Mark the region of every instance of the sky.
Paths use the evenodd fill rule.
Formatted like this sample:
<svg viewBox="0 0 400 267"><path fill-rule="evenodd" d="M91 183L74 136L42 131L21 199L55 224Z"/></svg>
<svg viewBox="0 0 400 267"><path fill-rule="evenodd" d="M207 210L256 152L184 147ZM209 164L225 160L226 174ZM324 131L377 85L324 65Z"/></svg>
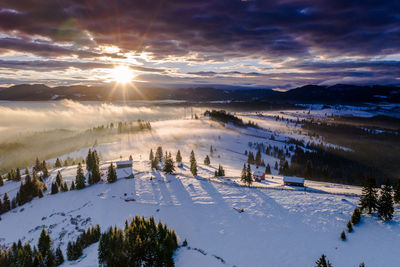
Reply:
<svg viewBox="0 0 400 267"><path fill-rule="evenodd" d="M328 85L341 83L348 84L400 84L400 1L396 0L261 0L139 0L95 0L0 0L0 87L24 83L42 83L52 86L81 84L90 85L130 81L137 83L161 86L218 85L241 86L285 90L308 84Z"/></svg>

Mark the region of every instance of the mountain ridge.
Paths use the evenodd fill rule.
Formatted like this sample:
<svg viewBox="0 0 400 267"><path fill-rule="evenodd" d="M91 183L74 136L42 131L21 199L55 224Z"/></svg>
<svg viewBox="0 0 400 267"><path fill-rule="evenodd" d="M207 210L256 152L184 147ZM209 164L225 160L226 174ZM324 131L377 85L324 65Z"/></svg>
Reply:
<svg viewBox="0 0 400 267"><path fill-rule="evenodd" d="M94 86L78 85L50 87L44 84L21 84L0 89L0 100L21 101L40 101L68 99L86 101L109 101L132 100L169 100L204 101L252 101L275 102L304 103L354 103L377 102L400 103L400 87L377 85L367 86L338 84L330 86L312 85L307 85L299 87L283 92L275 91L268 88L249 89L239 88L234 90L209 87L165 88L157 87L135 86L131 86L124 89L122 86L108 85Z"/></svg>

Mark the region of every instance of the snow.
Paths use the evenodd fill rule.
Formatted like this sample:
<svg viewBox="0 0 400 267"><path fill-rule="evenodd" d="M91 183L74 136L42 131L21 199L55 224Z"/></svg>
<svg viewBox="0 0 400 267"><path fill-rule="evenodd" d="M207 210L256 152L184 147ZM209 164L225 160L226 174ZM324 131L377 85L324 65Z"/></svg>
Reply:
<svg viewBox="0 0 400 267"><path fill-rule="evenodd" d="M366 266L398 266L397 251L400 246L400 207L395 207L394 221L386 223L374 216L363 216L362 221L347 237L347 241L341 241L339 235L346 228L346 224L359 201L360 187L305 180L305 188L283 186L283 178L272 168L272 175L266 175L266 180L253 183L251 187L244 186L240 180L243 164L247 159L244 150L256 152L256 147L249 147L249 142L282 147L291 145L285 143L294 127L284 125L263 117L265 130L255 129L241 129L228 125L224 126L203 118L198 120L170 120L153 122L151 133L142 133L126 136L117 142L97 145L96 149L103 156L100 168L103 180L97 184L78 190L49 195L49 189L42 199L37 198L23 206L2 215L0 223L0 245L9 245L20 238L23 242L36 243L43 227L48 230L55 248L60 246L65 255L67 242L76 239L80 232L92 225L100 224L102 231L113 225L123 227L125 220L136 215L153 216L175 230L181 242L186 239L189 247L180 247L174 255L177 266L312 266L323 252L334 266L357 266L361 262L365 262ZM168 175L158 171L151 171L148 156L150 148L154 149L160 145L174 156L179 148L183 157L183 166L176 169L176 175ZM109 163L127 158L133 156L133 179L118 178L117 182L109 185L106 181L106 174ZM65 262L63 266L97 266L97 243L85 249L81 258L73 262ZM55 178L57 171L61 172L64 180L70 185L76 174L76 165L50 170L51 176L46 181L48 189ZM0 189L0 196L6 192L12 197L16 195L20 183L7 181ZM193 177L190 172L189 155L192 149L195 153L198 165L198 176ZM209 166L202 164L204 158L208 153L211 144L216 150ZM214 178L214 172L220 163L225 169L226 177ZM262 154L263 160L272 167L278 159ZM87 148L68 154L75 157L87 155ZM275 136L276 140L270 140L271 133Z"/></svg>
<svg viewBox="0 0 400 267"><path fill-rule="evenodd" d="M283 177L283 182L295 183L299 183L303 184L304 182L304 178L298 177L290 177L287 176Z"/></svg>

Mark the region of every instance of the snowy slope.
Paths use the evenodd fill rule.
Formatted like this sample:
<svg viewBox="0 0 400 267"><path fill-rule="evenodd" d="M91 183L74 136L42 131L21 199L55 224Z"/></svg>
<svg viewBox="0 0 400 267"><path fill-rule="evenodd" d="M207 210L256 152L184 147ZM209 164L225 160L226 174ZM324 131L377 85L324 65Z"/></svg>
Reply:
<svg viewBox="0 0 400 267"><path fill-rule="evenodd" d="M283 147L286 136L277 134L277 141L269 140L270 132L264 132L223 127L216 123L204 119L162 121L154 123L152 133L128 136L120 142L99 145L96 149L101 153L104 160L101 167L104 177L110 160L118 160L133 155L133 167L134 179L121 179L112 185L103 181L86 189L50 195L48 191L42 199L37 199L3 215L0 224L0 245L8 245L19 239L36 243L43 226L47 229L56 247L60 245L65 253L68 241L76 238L81 230L98 223L103 230L112 225L123 226L125 219L136 215L153 216L176 231L181 241L186 239L190 248L181 248L175 253L176 266L312 266L322 253L326 253L333 266L357 266L362 261L368 266L398 266L397 249L400 245L400 209L396 207L394 220L389 223L383 223L375 217L363 217L362 222L348 237L348 241L342 242L339 237L357 204L360 188L319 182L306 181L307 190L282 186L281 179L274 170L267 180L250 188L241 186L238 178L246 157L242 152L249 149L248 142L262 142ZM148 157L149 149L159 145L175 154L180 148L184 161L184 167L176 169L176 175L166 175L162 172L150 171ZM84 250L84 255L76 262L66 262L63 266L97 266L97 243ZM68 185L75 178L76 166L51 170L51 177L47 179L48 189L59 169ZM199 175L193 178L188 167L189 152L194 149L199 167ZM20 183L7 182L0 189L1 196L6 191L12 196L16 193ZM209 167L201 164L211 145L216 148ZM222 163L226 172L227 178L214 179L213 172ZM277 159L263 155L263 159L272 166ZM87 149L75 152L71 156L85 156ZM245 209L241 214L237 209Z"/></svg>

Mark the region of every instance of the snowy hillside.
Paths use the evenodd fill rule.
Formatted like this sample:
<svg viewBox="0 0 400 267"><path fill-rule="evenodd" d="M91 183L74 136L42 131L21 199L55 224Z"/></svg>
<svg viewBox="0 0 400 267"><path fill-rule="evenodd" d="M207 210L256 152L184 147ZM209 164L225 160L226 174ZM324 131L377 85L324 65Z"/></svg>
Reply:
<svg viewBox="0 0 400 267"><path fill-rule="evenodd" d="M153 216L175 230L181 242L186 239L189 247L181 247L176 251L175 262L177 266L312 266L323 252L334 266L356 266L363 261L368 266L398 266L397 250L400 246L400 209L396 207L393 221L384 223L375 216L363 216L361 223L355 227L354 232L347 235L347 241L341 241L339 236L359 202L360 187L320 182L305 181L306 189L282 185L282 178L274 168L265 181L253 183L252 187L243 186L240 180L241 170L247 159L244 150L257 151L249 142L282 147L289 146L285 141L296 135L295 126L276 122L269 117L260 117L257 122L265 129L241 129L228 125L224 126L204 118L197 120L166 120L152 123L152 132L128 136L120 142L97 145L96 150L102 154L101 170L104 179L110 162L133 156L133 179L120 179L114 184L107 183L105 179L97 184L89 186L84 189L50 195L50 190L46 191L44 198L34 200L1 216L0 227L0 245L8 246L19 239L23 242L36 243L43 226L49 232L55 248L60 246L65 254L68 241L76 239L80 232L92 225L100 224L102 231L113 225L123 226L126 219L136 215ZM160 171L151 171L148 157L150 148L154 149L161 145L164 151L169 151L174 156L179 148L183 157L183 168L176 168L176 175L167 175ZM63 266L97 266L97 243L84 250L82 257L74 262L66 261ZM50 189L59 170L69 186L76 177L76 165L50 170L51 176L45 181ZM15 196L20 183L8 181L0 189L1 197L6 191L11 198ZM192 149L195 153L198 165L198 175L193 177L189 168L189 154ZM211 144L215 150L210 166L204 166L203 159L208 154ZM225 178L214 178L214 172L220 163L226 171ZM60 158L86 156L87 148L71 153ZM278 159L264 154L262 159L272 167ZM298 139L310 137L297 135ZM258 119L250 115L251 120Z"/></svg>

